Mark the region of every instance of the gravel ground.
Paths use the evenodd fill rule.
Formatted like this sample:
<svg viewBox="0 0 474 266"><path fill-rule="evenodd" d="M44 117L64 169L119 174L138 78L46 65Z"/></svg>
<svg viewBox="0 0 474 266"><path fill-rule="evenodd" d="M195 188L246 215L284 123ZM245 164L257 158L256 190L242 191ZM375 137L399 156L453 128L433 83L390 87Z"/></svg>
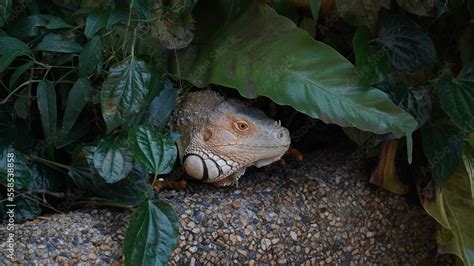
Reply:
<svg viewBox="0 0 474 266"><path fill-rule="evenodd" d="M377 264L444 265L452 263L452 256L436 255L435 234L435 224L419 206L407 203L406 199L369 186L360 155L343 149L322 151L306 156L305 161L288 163L285 176L283 170L273 167L268 171L251 171L242 178L238 187L216 189L204 184L193 183L184 191L163 191L160 195L173 205L181 219L180 242L170 258L170 264L228 264L246 262L250 264L296 264L301 265L330 264L357 265ZM109 210L82 210L71 213L51 215L19 225L17 229L17 256L21 263L71 263L86 262L94 264L121 264L121 247L126 225L131 212L121 213ZM0 264L7 263L4 252L4 243L0 243Z"/></svg>

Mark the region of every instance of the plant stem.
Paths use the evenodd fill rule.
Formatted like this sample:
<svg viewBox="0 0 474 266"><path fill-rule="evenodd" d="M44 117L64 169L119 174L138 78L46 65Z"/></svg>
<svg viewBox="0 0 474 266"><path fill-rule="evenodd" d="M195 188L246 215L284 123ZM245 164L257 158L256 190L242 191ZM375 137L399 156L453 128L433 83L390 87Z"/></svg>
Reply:
<svg viewBox="0 0 474 266"><path fill-rule="evenodd" d="M19 90L23 87L29 84L36 82L40 82L43 80L30 80L23 83L16 88L10 93L7 96L7 97L0 101L0 105L5 104L7 101L8 103L9 98L12 96Z"/></svg>
<svg viewBox="0 0 474 266"><path fill-rule="evenodd" d="M46 165L50 165L58 167L63 169L70 170L71 168L70 166L59 163L52 161L30 154L29 156L28 154L28 159L41 163L42 163Z"/></svg>

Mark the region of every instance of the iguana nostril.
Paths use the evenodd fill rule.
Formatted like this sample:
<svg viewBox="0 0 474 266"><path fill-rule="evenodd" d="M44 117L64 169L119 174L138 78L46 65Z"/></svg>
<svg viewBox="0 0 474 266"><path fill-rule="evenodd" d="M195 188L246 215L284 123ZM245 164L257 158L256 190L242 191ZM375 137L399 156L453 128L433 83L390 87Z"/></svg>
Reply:
<svg viewBox="0 0 474 266"><path fill-rule="evenodd" d="M283 139L284 135L283 131L282 133L281 131L278 135L279 140L280 139Z"/></svg>

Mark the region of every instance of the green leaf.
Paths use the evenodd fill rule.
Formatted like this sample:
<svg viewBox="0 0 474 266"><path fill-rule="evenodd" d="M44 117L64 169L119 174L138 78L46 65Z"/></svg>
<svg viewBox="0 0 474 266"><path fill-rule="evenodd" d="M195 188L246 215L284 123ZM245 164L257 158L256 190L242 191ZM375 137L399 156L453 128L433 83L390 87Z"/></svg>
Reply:
<svg viewBox="0 0 474 266"><path fill-rule="evenodd" d="M445 185L449 178L455 171L461 161L464 147L463 133L458 130L454 127L448 125L427 123L421 128L422 137L423 151L431 166L433 177L437 184L441 186Z"/></svg>
<svg viewBox="0 0 474 266"><path fill-rule="evenodd" d="M309 4L312 15L315 22L317 22L319 15L321 0L309 0Z"/></svg>
<svg viewBox="0 0 474 266"><path fill-rule="evenodd" d="M359 81L364 85L372 85L383 81L390 69L390 62L387 55L382 48L377 45L369 45L370 37L370 33L368 27L361 27L356 32L353 39L353 45L356 61L356 72L359 78Z"/></svg>
<svg viewBox="0 0 474 266"><path fill-rule="evenodd" d="M470 63L457 78L453 80L447 76L445 76L438 81L438 92L440 101L444 111L446 112L453 122L455 124L460 128L468 132L474 132L474 63Z"/></svg>
<svg viewBox="0 0 474 266"><path fill-rule="evenodd" d="M71 90L68 95L65 111L63 119L62 130L67 132L72 128L83 109L87 103L90 99L91 89L92 91L92 85L90 81L86 78L79 78L74 84Z"/></svg>
<svg viewBox="0 0 474 266"><path fill-rule="evenodd" d="M18 51L20 55L24 55L31 54L31 50L29 46L20 40L12 37L6 36L0 36L0 55L4 55L12 53Z"/></svg>
<svg viewBox="0 0 474 266"><path fill-rule="evenodd" d="M387 93L394 103L409 113L417 120L418 124L417 128L421 128L431 117L432 106L432 102L430 93L430 89L423 86L413 88L406 85L397 77L393 75L389 75L387 79L383 82L375 86L386 93Z"/></svg>
<svg viewBox="0 0 474 266"><path fill-rule="evenodd" d="M252 5L249 9L230 24L219 30L196 51L196 47L178 51L179 75L199 87L204 87L211 83L217 84L238 89L241 94L247 97L266 96L281 105L289 105L301 112L329 123L334 123L344 127L350 126L380 134L392 132L399 137L404 134L411 135L417 123L411 116L393 104L384 93L376 89L355 85L354 67L347 59L325 44L315 41L305 32L297 27L287 18L277 15L274 10L265 5ZM178 75L175 61L174 74ZM258 27L248 27L248 25L258 25Z"/></svg>
<svg viewBox="0 0 474 266"><path fill-rule="evenodd" d="M380 9L384 7L388 9L390 6L390 0L355 0L351 1L343 0L334 0L337 11L337 14L343 18L347 22L355 26L367 26L371 30L373 30L378 20L378 14Z"/></svg>
<svg viewBox="0 0 474 266"><path fill-rule="evenodd" d="M59 29L69 29L74 27L73 25L69 24L66 22L61 18L55 16L49 15L40 15L40 17L48 21L48 22L45 27L50 30Z"/></svg>
<svg viewBox="0 0 474 266"><path fill-rule="evenodd" d="M427 33L420 28L417 24L407 17L399 15L389 15L382 18L381 27L379 31L379 35L377 40L382 46L388 55L392 66L395 70L408 72L422 69L431 66L437 62L437 57L435 48L431 39Z"/></svg>
<svg viewBox="0 0 474 266"><path fill-rule="evenodd" d="M20 93L14 103L14 107L17 114L19 118L25 119L28 117L29 109L29 103L31 99L30 90L30 88L24 88Z"/></svg>
<svg viewBox="0 0 474 266"><path fill-rule="evenodd" d="M68 40L64 40L60 35L53 33L48 33L48 34L44 36L41 42L36 45L35 50L54 52L67 53L80 53L82 49L82 48L78 43Z"/></svg>
<svg viewBox="0 0 474 266"><path fill-rule="evenodd" d="M125 265L165 265L168 259L178 242L179 226L179 221L177 216L172 207L165 202L158 200L155 201L145 200L137 207L132 215L132 218L126 232L123 251L125 259Z"/></svg>
<svg viewBox="0 0 474 266"><path fill-rule="evenodd" d="M155 0L128 0L132 2L132 8L138 15L139 19L144 20L148 20L152 19L151 10L153 10L155 4Z"/></svg>
<svg viewBox="0 0 474 266"><path fill-rule="evenodd" d="M56 97L56 93L54 88L52 84L48 81L42 81L38 83L37 92L37 102L39 111L41 116L41 120L45 137L48 143L53 143L55 139L55 135L57 126L57 120Z"/></svg>
<svg viewBox="0 0 474 266"><path fill-rule="evenodd" d="M122 124L128 119L134 115L138 114L143 109L146 102L145 98L149 91L150 71L146 68L144 60L138 60L131 56L129 59L109 69L109 73L102 86L101 95L101 105L103 117L107 126L107 132L109 132Z"/></svg>
<svg viewBox="0 0 474 266"><path fill-rule="evenodd" d="M19 56L31 54L31 50L28 45L21 41L15 38L7 36L0 36L0 55L2 55L0 58L0 72L3 72L10 64L14 60Z"/></svg>
<svg viewBox="0 0 474 266"><path fill-rule="evenodd" d="M45 27L48 23L45 19L41 18L42 17L38 15L34 15L25 18L19 21L16 26L9 31L9 34L17 38L25 38L38 36L40 33L39 27Z"/></svg>
<svg viewBox="0 0 474 266"><path fill-rule="evenodd" d="M154 128L143 126L140 126L133 128L129 131L128 142L135 158L137 159L154 174L165 174L171 171L175 162L177 154L177 150L175 144L167 136L160 133Z"/></svg>
<svg viewBox="0 0 474 266"><path fill-rule="evenodd" d="M88 121L79 121L69 131L61 130L59 131L57 139L55 143L55 147L58 149L62 148L78 140L82 137L89 133L91 123Z"/></svg>
<svg viewBox="0 0 474 266"><path fill-rule="evenodd" d="M2 147L0 155L0 183L8 187L8 183L13 182L15 190L24 189L28 188L32 181L32 173L29 165L27 160L23 154L16 150L11 147Z"/></svg>
<svg viewBox="0 0 474 266"><path fill-rule="evenodd" d="M129 173L133 167L134 161L132 153L127 145L126 141L118 139L112 139L103 139L98 143L97 148L94 154L94 166L102 178L108 183L114 183L120 180L125 178Z"/></svg>
<svg viewBox="0 0 474 266"><path fill-rule="evenodd" d="M87 76L91 75L99 64L102 64L102 39L98 36L93 36L84 47L80 54L79 63L79 76Z"/></svg>
<svg viewBox="0 0 474 266"><path fill-rule="evenodd" d="M109 15L109 12L106 10L99 9L95 9L91 12L90 12L87 18L84 31L85 36L90 39L91 38L98 32L103 28L106 26Z"/></svg>
<svg viewBox="0 0 474 266"><path fill-rule="evenodd" d="M12 1L10 0L0 0L0 27L2 27L8 20L8 18L12 9Z"/></svg>
<svg viewBox="0 0 474 266"><path fill-rule="evenodd" d="M438 251L442 254L449 253L457 255L463 261L464 265L474 265L474 228L472 224L474 200L472 199L471 194L468 174L461 163L444 187L436 189L436 195L434 199L422 198L422 204L424 208L440 225L438 228Z"/></svg>
<svg viewBox="0 0 474 266"><path fill-rule="evenodd" d="M39 215L40 215L41 211L39 204L39 201L35 198L28 194L24 195L26 196L19 196L15 198L15 221L19 221L17 222L34 219Z"/></svg>
<svg viewBox="0 0 474 266"><path fill-rule="evenodd" d="M33 61L28 61L28 62L18 67L13 73L10 78L9 85L9 89L11 90L15 89L13 88L16 84L16 83L21 76L35 64Z"/></svg>
<svg viewBox="0 0 474 266"><path fill-rule="evenodd" d="M114 9L116 10L112 10L107 20L106 28L107 30L111 29L114 25L119 23L122 21L126 21L128 17L128 13L123 10L118 10Z"/></svg>
<svg viewBox="0 0 474 266"><path fill-rule="evenodd" d="M146 120L152 125L158 128L165 128L167 120L169 116L174 109L176 105L178 98L178 91L174 88L172 84L169 80L165 80L164 85L164 89L160 92L159 96L155 97L149 106L146 112Z"/></svg>

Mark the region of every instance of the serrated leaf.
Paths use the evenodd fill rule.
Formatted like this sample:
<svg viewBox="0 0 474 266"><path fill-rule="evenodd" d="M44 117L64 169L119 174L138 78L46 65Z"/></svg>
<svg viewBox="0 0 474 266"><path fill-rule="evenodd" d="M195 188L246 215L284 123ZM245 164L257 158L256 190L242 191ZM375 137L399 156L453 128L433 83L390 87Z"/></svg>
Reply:
<svg viewBox="0 0 474 266"><path fill-rule="evenodd" d="M364 85L372 85L383 81L390 69L390 62L387 55L382 48L377 45L369 45L370 37L370 33L368 27L361 27L356 32L353 39L353 45L356 61L356 72L359 78L359 81Z"/></svg>
<svg viewBox="0 0 474 266"><path fill-rule="evenodd" d="M424 87L423 86L417 87L409 87L402 82L399 78L393 75L389 75L387 79L383 82L376 85L376 87L387 93L393 102L408 112L417 120L418 124L417 128L421 127L429 120L431 116L432 106L432 102L430 92L430 88Z"/></svg>
<svg viewBox="0 0 474 266"><path fill-rule="evenodd" d="M166 124L168 118L171 113L174 109L176 105L178 98L178 91L174 88L172 84L169 80L165 80L163 89L158 96L153 99L148 108L146 112L146 120L152 125L158 128L163 128Z"/></svg>
<svg viewBox="0 0 474 266"><path fill-rule="evenodd" d="M25 196L19 196L15 198L15 221L19 221L17 222L34 219L39 215L40 215L41 211L39 204L39 201L27 193Z"/></svg>
<svg viewBox="0 0 474 266"><path fill-rule="evenodd" d="M464 147L463 134L454 127L447 125L427 123L421 128L422 137L423 151L431 166L433 178L439 186L445 185L449 178L455 171L461 161Z"/></svg>
<svg viewBox="0 0 474 266"><path fill-rule="evenodd" d="M87 103L90 99L91 89L92 91L92 85L90 81L86 78L79 78L74 84L68 95L62 126L62 130L68 132L72 128L83 109Z"/></svg>
<svg viewBox="0 0 474 266"><path fill-rule="evenodd" d="M421 199L422 204L427 213L433 217L439 224L437 241L439 247L438 252L442 254L450 253L458 256L465 265L474 265L474 228L472 224L474 200L472 199L471 194L468 174L461 163L459 166L443 187L435 190L436 194L434 199L430 199L423 197Z"/></svg>
<svg viewBox="0 0 474 266"><path fill-rule="evenodd" d="M125 140L115 139L102 139L98 144L96 149L94 153L94 166L102 178L108 183L114 183L120 180L125 178L129 173L133 167L134 161L132 153L127 145Z"/></svg>
<svg viewBox="0 0 474 266"><path fill-rule="evenodd" d="M15 89L13 88L16 84L16 83L21 76L35 64L33 61L30 61L18 67L13 73L10 78L9 85L9 89L11 90Z"/></svg>
<svg viewBox="0 0 474 266"><path fill-rule="evenodd" d="M175 144L167 136L160 133L154 128L144 126L143 125L130 129L128 139L130 147L136 159L137 159L154 174L165 174L171 171L175 162L177 154L177 150Z"/></svg>
<svg viewBox="0 0 474 266"><path fill-rule="evenodd" d="M438 92L440 101L444 111L445 111L454 123L460 128L468 132L474 132L474 63L470 63L456 79L452 79L447 76L441 78L438 82Z"/></svg>
<svg viewBox="0 0 474 266"><path fill-rule="evenodd" d="M10 179L14 180L14 184L15 190L28 188L32 181L32 173L29 165L27 160L23 154L17 150L10 147L2 147L0 155L0 183L5 186L8 186L8 183L10 183Z"/></svg>
<svg viewBox="0 0 474 266"><path fill-rule="evenodd" d="M420 28L417 24L407 17L399 15L389 15L382 18L381 26L379 32L378 41L386 52L393 68L399 71L404 71L408 72L422 69L431 66L437 62L437 57L435 48L431 39L427 33Z"/></svg>
<svg viewBox="0 0 474 266"><path fill-rule="evenodd" d="M397 136L410 135L416 127L416 121L408 114L393 104L384 93L374 89L355 85L354 67L341 55L325 44L315 41L305 32L297 27L288 19L277 14L268 6L254 4L233 22L220 29L198 49L194 47L178 51L179 75L200 88L212 83L238 89L241 94L247 97L266 96L281 105L289 105L301 112L329 123L334 123L344 127L350 126L380 134L392 132ZM175 75L178 75L176 61L173 70ZM247 25L260 25L250 29Z"/></svg>
<svg viewBox="0 0 474 266"><path fill-rule="evenodd" d="M165 265L168 259L178 242L179 224L178 218L171 206L164 202L159 200L153 201L145 200L137 207L132 215L132 218L126 232L123 251L124 251L125 265Z"/></svg>
<svg viewBox="0 0 474 266"><path fill-rule="evenodd" d="M41 42L36 45L35 50L54 52L65 53L80 53L82 49L82 46L75 42L68 40L64 40L60 35L53 33L48 33L48 34L44 36Z"/></svg>
<svg viewBox="0 0 474 266"><path fill-rule="evenodd" d="M37 103L41 118L41 120L45 137L48 143L53 143L55 139L55 135L57 126L57 120L56 97L56 93L54 88L52 84L48 81L42 81L38 83L37 90Z"/></svg>
<svg viewBox="0 0 474 266"><path fill-rule="evenodd" d="M90 12L87 18L84 31L85 36L90 39L91 38L99 31L106 26L109 15L109 11L100 9L95 9L91 12Z"/></svg>
<svg viewBox="0 0 474 266"><path fill-rule="evenodd" d="M130 57L129 59L115 66L110 68L109 73L102 86L101 95L101 105L103 117L107 126L107 133L124 123L124 121L137 114L144 108L145 98L149 91L150 71L146 68L145 61Z"/></svg>

